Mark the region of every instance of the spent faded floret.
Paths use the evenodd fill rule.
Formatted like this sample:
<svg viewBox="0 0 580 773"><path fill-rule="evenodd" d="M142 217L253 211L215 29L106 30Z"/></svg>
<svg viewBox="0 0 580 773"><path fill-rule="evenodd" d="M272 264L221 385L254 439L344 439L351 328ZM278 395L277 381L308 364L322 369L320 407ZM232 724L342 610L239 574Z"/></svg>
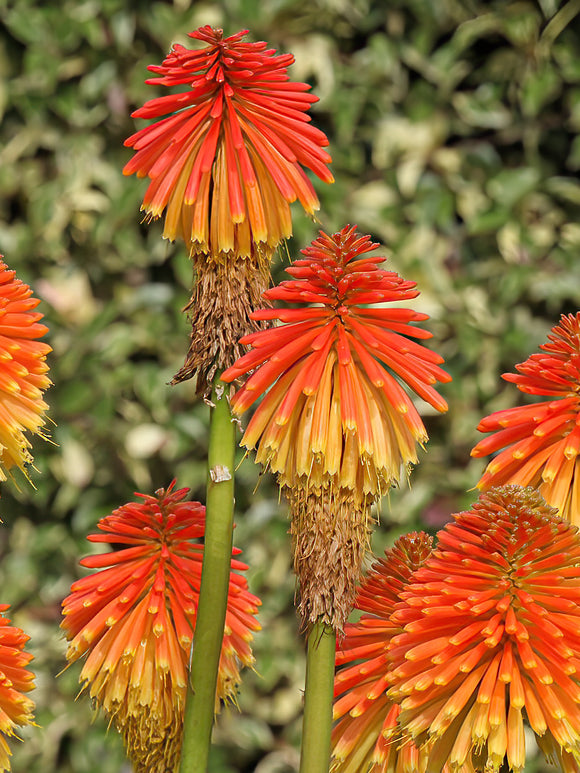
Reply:
<svg viewBox="0 0 580 773"><path fill-rule="evenodd" d="M502 375L505 380L516 384L519 390L528 394L549 397L544 401L495 412L483 419L478 426L479 431L495 433L478 443L472 451L472 456L479 457L504 449L488 465L477 486L483 490L506 483L535 486L548 503L559 510L562 516L580 525L580 311L575 315L563 315L548 337L548 343L540 346L541 352L533 354L524 362L516 366L518 373Z"/></svg>
<svg viewBox="0 0 580 773"><path fill-rule="evenodd" d="M577 772L580 747L580 537L577 528L559 518L534 489L509 484L482 494L471 510L455 515L455 521L439 531L437 548L401 593L402 600L390 619L405 630L391 639L390 652L391 665L389 698L400 703L399 723L402 731L428 752L427 770L466 773L475 769L498 773L504 764L515 773L524 771L526 756L524 722L526 718L547 758L558 762L565 773Z"/></svg>
<svg viewBox="0 0 580 773"><path fill-rule="evenodd" d="M230 254L245 257L264 250L269 253L293 232L289 204L297 199L310 215L319 208L318 198L303 168L309 169L326 182L334 181L327 166L331 158L322 148L329 143L323 132L311 126L307 111L318 98L308 93L310 85L290 81L286 69L295 61L291 54L279 55L264 42L245 42L246 29L226 38L222 30L204 26L188 35L206 46L194 51L176 43L162 65L147 68L158 76L146 81L152 85L189 88L151 100L132 114L140 118L165 118L138 131L124 142L137 151L123 172L151 178L142 207L151 219L158 217L166 210L164 236L170 239L183 238L193 255L202 253L217 261Z"/></svg>
<svg viewBox="0 0 580 773"><path fill-rule="evenodd" d="M161 489L153 496L139 495L142 501L127 503L99 522L100 533L87 537L91 542L121 545L122 549L85 558L80 562L86 567L100 570L74 583L70 594L63 603L63 628L70 641L66 659L71 663L88 653L79 678L96 704L106 712L122 734L136 771L162 773L174 770L179 762L189 658L195 627L204 546L192 541L203 537L205 529L205 508L197 502L184 501L189 489L173 490L173 482L167 491ZM253 660L250 644L253 632L260 629L255 617L259 600L248 592L246 579L239 573L248 567L236 559L232 559L227 612L218 679L216 709L221 698L235 700L241 666L252 666Z"/></svg>
<svg viewBox="0 0 580 773"><path fill-rule="evenodd" d="M339 643L336 656L336 664L343 667L338 670L335 679L334 718L341 720L335 725L332 736L332 773L387 773L391 771L419 771L420 751L410 738L400 741L397 725L399 706L387 697L389 664L387 651L392 637L402 632L401 626L391 622L390 617L414 571L422 566L432 551L432 538L423 533L412 533L399 538L393 547L385 551L385 557L374 563L357 594L356 608L364 612L358 622L346 625L344 638Z"/></svg>

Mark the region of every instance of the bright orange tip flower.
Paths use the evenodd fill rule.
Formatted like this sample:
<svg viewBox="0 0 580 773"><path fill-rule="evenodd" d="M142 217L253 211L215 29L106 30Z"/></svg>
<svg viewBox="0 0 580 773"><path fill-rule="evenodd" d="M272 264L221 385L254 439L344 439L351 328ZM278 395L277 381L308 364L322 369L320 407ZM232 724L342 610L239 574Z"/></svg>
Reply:
<svg viewBox="0 0 580 773"><path fill-rule="evenodd" d="M580 536L576 527L559 518L534 489L509 484L482 494L470 511L460 513L437 534L437 548L400 594L403 600L391 615L391 622L402 627L404 632L391 638L389 655L391 663L389 698L400 704L399 726L428 752L427 772L448 770L454 773L483 770L496 773L504 767L516 773L525 770L525 720L529 724L543 753L566 773L578 773L580 757Z"/></svg>
<svg viewBox="0 0 580 773"><path fill-rule="evenodd" d="M414 571L422 566L432 551L432 538L423 533L411 533L398 539L392 549L385 550L386 557L373 564L358 593L356 608L365 612L357 623L345 625L345 636L339 643L336 656L336 664L343 667L336 673L334 717L340 720L334 727L332 738L332 761L331 770L335 773L389 773L396 770L418 770L419 750L411 740L403 744L399 744L397 722L400 707L385 695L389 686L387 650L392 636L402 633L402 628L390 622L390 617Z"/></svg>
<svg viewBox="0 0 580 773"><path fill-rule="evenodd" d="M30 638L21 629L10 625L9 619L0 614L0 771L9 771L11 767L9 758L11 754L8 744L8 738L16 736L15 727L33 724L34 702L24 694L34 688L34 674L25 668L33 658L31 654L24 652L24 646ZM0 613L6 612L10 605L0 605Z"/></svg>
<svg viewBox="0 0 580 773"><path fill-rule="evenodd" d="M241 414L269 389L248 425L241 444L258 448L257 460L278 474L281 486L319 487L332 481L364 496L377 496L399 481L402 470L417 461L415 444L427 441L426 429L411 399L401 385L401 380L436 409L444 412L448 406L432 385L450 381L450 376L438 366L443 360L438 354L411 340L431 338L431 333L409 324L429 318L425 314L385 304L417 297L416 283L404 280L395 273L378 268L385 258L365 255L379 246L356 232L356 226L347 226L332 236L322 233L286 271L295 278L263 293L264 299L298 304L298 308L258 310L251 316L258 320L279 320L282 325L246 336L242 342L254 348L223 373L222 379L228 382L255 370L231 401L234 413Z"/></svg>
<svg viewBox="0 0 580 773"><path fill-rule="evenodd" d="M195 628L204 546L193 541L203 537L205 529L205 508L197 502L184 501L189 489L174 490L174 481L167 490L160 489L155 496L138 495L142 501L125 504L99 522L100 533L87 537L92 542L116 544L122 549L83 558L81 564L99 570L74 583L70 594L63 602L63 628L69 642L67 658L70 664L88 653L79 679L96 703L113 721L123 735L128 752L138 773L165 773L178 767L190 651ZM220 698L234 701L240 680L240 666L251 666L254 662L250 646L254 631L260 628L255 616L260 601L248 592L246 579L239 572L248 568L238 560L233 560L216 698L216 709Z"/></svg>
<svg viewBox="0 0 580 773"><path fill-rule="evenodd" d="M546 344L540 346L541 352L533 354L524 362L516 366L518 373L502 375L504 379L515 384L521 392L533 395L548 396L548 400L492 413L481 421L478 427L479 431L495 433L476 444L470 455L480 457L505 449L492 459L477 485L482 490L509 482L536 487L548 503L559 510L562 516L580 525L580 312L561 317L560 323L553 328Z"/></svg>
<svg viewBox="0 0 580 773"><path fill-rule="evenodd" d="M7 474L13 467L17 467L27 474L26 469L33 461L30 451L31 444L25 433L29 432L43 436L44 415L48 407L43 400L43 393L51 384L47 371L46 356L51 350L50 346L38 340L47 332L47 327L40 323L43 315L35 310L40 301L33 297L30 287L17 278L14 271L9 270L0 257L0 480L6 480Z"/></svg>
<svg viewBox="0 0 580 773"><path fill-rule="evenodd" d="M153 219L165 212L164 238L183 238L193 254L206 253L216 259L224 253L244 257L265 248L270 250L292 233L289 203L298 200L310 215L319 208L318 198L303 168L309 169L327 183L334 180L327 166L331 158L322 148L329 143L324 133L311 126L307 111L318 98L309 94L309 84L290 82L286 69L295 61L291 54L278 55L263 42L244 42L247 29L225 38L222 30L204 26L188 35L206 46L194 51L176 43L162 65L147 68L158 75L146 83L167 87L186 86L187 90L153 99L132 114L142 119L168 116L130 136L124 144L137 151L123 172L151 179L141 208Z"/></svg>

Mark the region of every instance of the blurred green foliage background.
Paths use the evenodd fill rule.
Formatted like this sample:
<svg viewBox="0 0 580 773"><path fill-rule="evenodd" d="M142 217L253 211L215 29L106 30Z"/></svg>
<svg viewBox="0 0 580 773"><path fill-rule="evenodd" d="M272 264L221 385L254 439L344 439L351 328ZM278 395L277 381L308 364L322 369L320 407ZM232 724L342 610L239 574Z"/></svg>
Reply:
<svg viewBox="0 0 580 773"><path fill-rule="evenodd" d="M497 0L222 0L215 2L120 0L0 0L0 253L41 298L50 334L52 444L36 440L34 486L5 484L2 491L0 545L0 602L12 604L13 619L30 633L37 681L38 728L25 731L25 744L13 743L15 773L129 771L119 739L77 694L78 665L60 675L65 647L58 630L60 603L79 573L78 558L89 550L85 537L103 515L130 499L134 490L150 493L175 478L203 502L208 411L188 383L171 388L166 384L180 367L188 344L188 323L180 311L190 297L191 269L183 247L161 241L159 224L144 226L138 211L146 183L120 174L130 154L122 142L135 128L129 113L157 92L144 84L147 64L159 63L175 40L187 44L186 32L208 23L232 33L242 28L297 58L290 77L310 82L320 100L313 110L314 122L330 136L335 185L316 184L321 200L320 222L327 231L353 222L383 244L389 267L417 282L422 294L413 306L432 315L433 347L443 355L454 382L441 389L451 406L447 416L434 415L422 405L431 439L409 487L394 491L383 505L373 543L378 553L401 533L425 524L432 531L473 501L482 461L469 460L480 416L518 402L518 392L499 378L538 347L561 313L575 312L580 305L580 137L580 2ZM247 673L238 711L228 709L218 721L212 773L283 773L297 769L304 659L292 605L294 592L285 507L269 479L254 491L259 471L246 459L238 471L236 544L243 548L252 590L263 597L262 632L256 639L257 673ZM314 237L318 228L297 207L290 257ZM273 270L278 281L288 258L283 250ZM543 763L530 756L529 771L544 770Z"/></svg>

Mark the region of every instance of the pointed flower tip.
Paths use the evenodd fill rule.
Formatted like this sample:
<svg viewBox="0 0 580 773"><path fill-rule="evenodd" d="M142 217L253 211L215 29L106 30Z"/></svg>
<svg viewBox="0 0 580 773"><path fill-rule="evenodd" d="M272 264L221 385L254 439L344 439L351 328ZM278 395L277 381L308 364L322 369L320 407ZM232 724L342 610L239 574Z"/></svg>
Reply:
<svg viewBox="0 0 580 773"><path fill-rule="evenodd" d="M74 583L70 594L63 603L63 629L70 643L67 658L71 663L88 654L79 679L98 707L102 708L123 735L129 756L139 769L155 769L179 758L190 645L194 634L203 551L194 541L203 537L205 509L200 503L184 501L189 489L176 489L174 480L167 489L159 489L154 496L139 494L139 500L122 506L98 523L99 534L92 536L94 541L120 545L121 549L84 559L85 565L99 570ZM224 638L216 699L235 699L241 666L252 666L253 658L248 643L259 626L255 618L259 601L248 592L246 580L237 572L232 572Z"/></svg>
<svg viewBox="0 0 580 773"><path fill-rule="evenodd" d="M233 410L238 415L264 395L244 437L258 438L258 458L279 473L282 486L322 486L330 482L374 496L384 493L416 459L416 443L427 439L423 422L400 381L442 413L448 406L431 384L448 380L447 374L435 363L442 359L415 341L417 328L408 323L417 319L413 310L389 307L384 301L400 301L409 298L408 283L393 272L377 268L377 259L365 256L376 247L369 236L356 233L356 226L347 225L333 236L322 232L291 266L288 272L293 278L266 292L265 298L292 303L296 308L268 309L261 318L278 319L282 323L247 340L255 348L239 359L225 377L240 376L255 371L232 399ZM299 448L297 454L288 454L288 446Z"/></svg>
<svg viewBox="0 0 580 773"><path fill-rule="evenodd" d="M580 523L580 332L580 312L563 316L548 336L548 342L540 346L541 353L532 354L527 360L516 366L517 373L504 374L504 378L517 386L520 391L530 394L545 396L547 400L496 412L484 418L478 426L478 430L494 433L474 447L472 455L481 456L491 453L498 453L489 464L480 482L489 487L511 482L537 487L548 503L558 509L562 516L575 523Z"/></svg>
<svg viewBox="0 0 580 773"><path fill-rule="evenodd" d="M290 55L279 55L263 43L243 42L246 30L223 39L223 32L207 26L188 34L206 45L194 51L175 45L162 64L148 68L158 75L146 82L167 87L188 85L191 89L151 100L135 115L163 119L133 134L124 144L135 148L135 155L125 168L125 173L151 178L144 202L146 211L156 216L165 210L165 238L185 240L193 254L210 254L217 259L222 253L248 257L261 249L271 250L292 232L289 204L297 199L310 214L318 208L318 198L304 170L308 169L325 182L333 181L327 167L331 157L322 149L329 143L323 132L311 126L307 113L313 101L306 84L290 82L285 69L294 61Z"/></svg>
<svg viewBox="0 0 580 773"><path fill-rule="evenodd" d="M40 321L43 316L35 310L40 301L34 298L30 287L16 277L15 272L9 269L0 255L0 335L5 349L9 352L9 356L0 360L0 480L6 480L12 468L17 467L28 477L27 468L34 462L30 450L31 446L28 433L45 437L45 414L48 407L43 399L43 393L51 385L46 358L52 347L39 340L48 330Z"/></svg>
<svg viewBox="0 0 580 773"><path fill-rule="evenodd" d="M405 627L390 654L393 681L387 696L400 704L399 724L439 767L498 770L505 761L510 772L522 769L525 759L525 722L526 718L546 756L555 759L580 754L580 684L572 665L580 654L580 536L577 529L559 518L534 489L509 485L484 492L470 510L459 514L437 534L438 548L412 576L390 621ZM412 661L405 658L409 652L415 653Z"/></svg>

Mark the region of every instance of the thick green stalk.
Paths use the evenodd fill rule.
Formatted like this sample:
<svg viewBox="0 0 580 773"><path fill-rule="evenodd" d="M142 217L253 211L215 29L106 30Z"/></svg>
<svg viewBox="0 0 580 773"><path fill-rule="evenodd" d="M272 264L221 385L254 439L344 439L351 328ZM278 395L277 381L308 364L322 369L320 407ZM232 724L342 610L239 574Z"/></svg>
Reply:
<svg viewBox="0 0 580 773"><path fill-rule="evenodd" d="M537 53L542 55L547 56L552 45L556 39L571 22L580 11L580 0L569 0L550 20L544 29L540 37L537 48Z"/></svg>
<svg viewBox="0 0 580 773"><path fill-rule="evenodd" d="M335 662L336 632L329 626L319 621L312 628L308 637L305 695L300 773L328 773L329 767L332 720L332 708Z"/></svg>
<svg viewBox="0 0 580 773"><path fill-rule="evenodd" d="M184 721L184 734L180 769L180 773L206 773L212 732L219 661L223 639L229 583L233 535L234 488L233 474L235 449L235 426L232 421L226 388L216 377L212 398L213 406L210 415L205 541L201 584Z"/></svg>

